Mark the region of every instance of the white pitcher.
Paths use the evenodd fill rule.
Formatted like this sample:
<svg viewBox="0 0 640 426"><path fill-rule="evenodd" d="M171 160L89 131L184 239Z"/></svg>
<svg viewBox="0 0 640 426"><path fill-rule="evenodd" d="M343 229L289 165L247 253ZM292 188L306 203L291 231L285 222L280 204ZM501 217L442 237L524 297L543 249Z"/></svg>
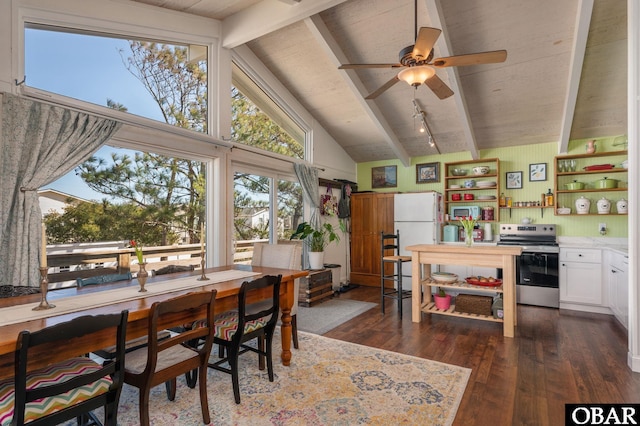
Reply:
<svg viewBox="0 0 640 426"><path fill-rule="evenodd" d="M577 199L575 203L576 209L577 214L588 214L590 209L590 200L586 198L582 195L581 197Z"/></svg>

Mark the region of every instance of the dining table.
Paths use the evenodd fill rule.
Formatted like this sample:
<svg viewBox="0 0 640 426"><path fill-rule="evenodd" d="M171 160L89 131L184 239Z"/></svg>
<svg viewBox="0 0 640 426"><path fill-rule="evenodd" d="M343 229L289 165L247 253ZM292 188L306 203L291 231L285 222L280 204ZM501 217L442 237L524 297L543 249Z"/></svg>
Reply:
<svg viewBox="0 0 640 426"><path fill-rule="evenodd" d="M194 291L216 291L215 314L237 308L239 291L243 282L267 275L282 275L280 293L282 353L281 360L283 365L288 366L291 360L291 310L294 297L294 280L308 275L308 271L246 265L231 265L186 272L149 277L145 286L146 292L138 292L140 286L137 279L83 287L72 287L49 291L45 300L56 307L43 310L33 310L43 301L40 293L0 299L0 377L14 376L14 358L18 334L24 330L35 331L85 315L111 314L125 309L129 311L126 335L127 340L147 335L149 313L152 304ZM90 343L69 342L66 346L56 348L54 354L44 354L41 361L35 359L30 361L30 368L37 368L49 363L86 353L115 344L115 335L104 335ZM182 314L184 323L199 319L203 313L196 311ZM255 300L248 300L249 304L271 295L266 292L255 296ZM175 322L176 318L166 318L167 322Z"/></svg>

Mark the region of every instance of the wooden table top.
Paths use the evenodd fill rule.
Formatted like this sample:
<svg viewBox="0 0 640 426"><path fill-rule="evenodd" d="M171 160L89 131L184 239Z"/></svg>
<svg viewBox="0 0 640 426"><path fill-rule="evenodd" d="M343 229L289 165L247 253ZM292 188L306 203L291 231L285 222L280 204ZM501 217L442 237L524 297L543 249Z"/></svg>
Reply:
<svg viewBox="0 0 640 426"><path fill-rule="evenodd" d="M151 305L155 302L165 300L187 292L217 290L215 312L221 312L235 308L237 304L237 297L241 284L245 281L265 275L282 275L281 302L282 311L288 314L293 302L293 280L307 275L308 271L282 269L278 268L258 267L247 265L232 265L205 269L205 274L235 269L256 272L260 274L253 277L207 284L204 280L201 286L159 294L150 294L142 298L55 316L0 326L0 377L13 375L13 357L16 347L16 340L20 331L25 330L34 331L84 315L94 315L118 312L125 309L129 310L127 333L127 340L147 334L147 319ZM54 303L56 299L129 286L139 287L135 279L128 282L119 282L78 288L76 287L48 292L47 301ZM7 306L10 301L12 306L24 304L25 309L31 309L38 304L41 298L40 294L3 298L1 307ZM146 284L191 276L201 276L201 270L153 277L149 277ZM114 337L112 342L98 342L92 350L107 346L116 342Z"/></svg>

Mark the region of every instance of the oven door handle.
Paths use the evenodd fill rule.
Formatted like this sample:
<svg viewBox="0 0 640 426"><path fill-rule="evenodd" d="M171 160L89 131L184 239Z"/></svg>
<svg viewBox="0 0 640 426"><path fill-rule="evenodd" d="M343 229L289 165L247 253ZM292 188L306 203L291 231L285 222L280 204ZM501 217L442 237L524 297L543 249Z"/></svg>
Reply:
<svg viewBox="0 0 640 426"><path fill-rule="evenodd" d="M548 275L548 255L546 254L541 254L541 255L544 259L544 263L545 275Z"/></svg>

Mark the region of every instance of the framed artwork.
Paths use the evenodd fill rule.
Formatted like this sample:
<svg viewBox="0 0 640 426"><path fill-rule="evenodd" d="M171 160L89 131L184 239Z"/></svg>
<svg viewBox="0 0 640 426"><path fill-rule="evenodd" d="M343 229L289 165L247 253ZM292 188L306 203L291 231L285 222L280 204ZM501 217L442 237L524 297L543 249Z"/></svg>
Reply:
<svg viewBox="0 0 640 426"><path fill-rule="evenodd" d="M538 163L536 164L529 164L529 181L547 181L547 163Z"/></svg>
<svg viewBox="0 0 640 426"><path fill-rule="evenodd" d="M507 172L506 175L506 188L509 189L521 189L522 187L522 178L523 172L521 171L517 171L519 172Z"/></svg>
<svg viewBox="0 0 640 426"><path fill-rule="evenodd" d="M397 166L393 165L394 166L390 166L372 167L372 188L392 188L397 187Z"/></svg>
<svg viewBox="0 0 640 426"><path fill-rule="evenodd" d="M427 183L440 182L440 173L439 168L440 162L435 162L433 163L425 163L416 165L416 184Z"/></svg>

